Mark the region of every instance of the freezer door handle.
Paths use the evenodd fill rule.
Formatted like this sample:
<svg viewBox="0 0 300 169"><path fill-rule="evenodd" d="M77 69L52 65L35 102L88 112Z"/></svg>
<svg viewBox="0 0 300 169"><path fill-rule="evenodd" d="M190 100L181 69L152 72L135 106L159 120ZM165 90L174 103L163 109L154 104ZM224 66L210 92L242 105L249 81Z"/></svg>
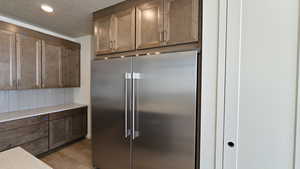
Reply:
<svg viewBox="0 0 300 169"><path fill-rule="evenodd" d="M136 128L136 120L140 120L137 118L136 117L137 113L136 100L137 102L136 96L137 92L136 91L136 81L140 79L141 79L141 77L140 73L133 73L132 76L133 81L132 84L132 91L133 95L132 100L132 127L133 137L132 135L133 140L137 138L139 136L139 132Z"/></svg>
<svg viewBox="0 0 300 169"><path fill-rule="evenodd" d="M130 130L128 128L128 80L129 80L133 79L131 77L131 73L127 73L126 71L125 76L125 137L126 139L129 135L130 137Z"/></svg>

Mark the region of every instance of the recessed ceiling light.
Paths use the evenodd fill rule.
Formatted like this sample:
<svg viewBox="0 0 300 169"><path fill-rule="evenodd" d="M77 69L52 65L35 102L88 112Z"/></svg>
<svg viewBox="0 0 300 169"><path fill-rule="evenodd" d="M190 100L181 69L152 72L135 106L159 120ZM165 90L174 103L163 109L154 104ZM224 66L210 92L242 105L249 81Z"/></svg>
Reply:
<svg viewBox="0 0 300 169"><path fill-rule="evenodd" d="M42 6L41 4L41 9L46 12L48 13L52 13L54 11L52 7L48 5L44 4Z"/></svg>

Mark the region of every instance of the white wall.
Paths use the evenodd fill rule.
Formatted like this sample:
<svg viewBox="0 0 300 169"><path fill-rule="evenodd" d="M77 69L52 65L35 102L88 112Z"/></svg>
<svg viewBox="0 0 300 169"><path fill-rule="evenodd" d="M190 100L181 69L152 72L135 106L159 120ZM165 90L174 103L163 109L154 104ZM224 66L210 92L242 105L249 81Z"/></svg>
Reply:
<svg viewBox="0 0 300 169"><path fill-rule="evenodd" d="M18 20L3 16L0 15L0 21L2 21L17 25L23 27L33 30L41 32L47 34L58 37L68 40L73 41L75 41L75 39L58 33L51 31L47 29L32 25L32 24L24 22Z"/></svg>
<svg viewBox="0 0 300 169"><path fill-rule="evenodd" d="M226 75L225 104L224 155L224 169L295 169L294 162L299 160L299 156L295 156L295 144L300 144L299 140L295 141L296 121L298 66L298 46L299 36L298 32L299 18L299 0L228 0L227 44L226 49ZM227 141L232 141L236 144L234 148L227 146Z"/></svg>
<svg viewBox="0 0 300 169"><path fill-rule="evenodd" d="M73 90L72 88L69 88L65 89L45 89L23 90L0 91L0 113L21 110L38 108L43 107L53 106L73 103Z"/></svg>
<svg viewBox="0 0 300 169"><path fill-rule="evenodd" d="M74 91L74 102L78 103L87 104L88 106L88 133L87 137L91 139L91 98L90 91L91 71L91 60L93 56L92 41L92 36L88 35L89 36L85 36L77 38L76 41L80 43L81 45L81 87L79 88L75 88Z"/></svg>

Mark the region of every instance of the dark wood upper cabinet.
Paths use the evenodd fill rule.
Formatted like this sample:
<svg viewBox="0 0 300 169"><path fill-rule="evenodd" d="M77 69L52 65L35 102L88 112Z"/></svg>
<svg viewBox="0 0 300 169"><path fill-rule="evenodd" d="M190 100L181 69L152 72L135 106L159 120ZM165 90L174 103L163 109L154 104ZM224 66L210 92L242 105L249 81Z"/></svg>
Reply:
<svg viewBox="0 0 300 169"><path fill-rule="evenodd" d="M136 47L137 49L141 49L155 47L162 46L164 41L163 36L163 13L164 7L163 9L164 1L162 0L152 0L152 1L136 6Z"/></svg>
<svg viewBox="0 0 300 169"><path fill-rule="evenodd" d="M95 27L95 33L97 45L97 55L117 54L118 53L131 55L140 53L145 54L155 48L159 51L170 51L174 50L174 46L179 46L183 50L187 48L191 48L193 49L201 47L199 29L200 15L200 0L137 0L135 1L126 1L98 11L94 13ZM133 35L130 32L135 32L135 48L131 48ZM135 21L135 30L131 29ZM140 49L148 49L146 50L138 50ZM135 19L130 19L134 17L135 15Z"/></svg>
<svg viewBox="0 0 300 169"><path fill-rule="evenodd" d="M20 34L16 34L16 40L17 62L17 88L20 89L26 89L41 88L41 42L43 42L39 39L24 35Z"/></svg>
<svg viewBox="0 0 300 169"><path fill-rule="evenodd" d="M123 10L112 15L112 25L111 29L112 35L112 47L114 52L118 52L129 51L135 49L135 8L129 8L131 9Z"/></svg>
<svg viewBox="0 0 300 169"><path fill-rule="evenodd" d="M70 74L69 72L69 87L80 87L80 70L80 49L72 49L70 53L71 54L69 58L70 62L69 67Z"/></svg>
<svg viewBox="0 0 300 169"><path fill-rule="evenodd" d="M62 55L61 59L62 69L62 85L64 86L68 86L70 83L69 77L70 69L69 62L70 60L71 50L67 48L62 48Z"/></svg>
<svg viewBox="0 0 300 169"><path fill-rule="evenodd" d="M46 41L43 41L42 50L42 87L45 88L58 88L62 87L62 66L61 62L62 54L62 46L56 45L51 44Z"/></svg>
<svg viewBox="0 0 300 169"><path fill-rule="evenodd" d="M159 47L164 46L181 44L193 42L198 42L198 26L199 0L152 0L154 1L147 2L136 7L137 13L136 20L137 24L136 28L137 44L137 49L142 49L154 47Z"/></svg>
<svg viewBox="0 0 300 169"><path fill-rule="evenodd" d="M101 17L102 18L96 20L95 23L96 48L97 54L107 54L115 52L120 52L134 50L135 48L135 9L133 6L132 8L121 10L120 11L107 16Z"/></svg>
<svg viewBox="0 0 300 169"><path fill-rule="evenodd" d="M113 49L112 46L112 40L113 42L111 29L112 25L112 16L110 15L108 16L106 16L95 21L95 28L94 28L96 39L96 50L97 54L104 54L111 53Z"/></svg>
<svg viewBox="0 0 300 169"><path fill-rule="evenodd" d="M63 48L62 51L62 81L63 87L80 87L80 50L78 49L67 48Z"/></svg>
<svg viewBox="0 0 300 169"><path fill-rule="evenodd" d="M0 30L0 90L3 90L16 89L16 66L15 61L16 63L15 48L15 33L8 31Z"/></svg>
<svg viewBox="0 0 300 169"><path fill-rule="evenodd" d="M164 0L164 9L165 13L164 18L164 39L166 43L166 45L172 45L176 44L194 42L198 41L198 26L199 0Z"/></svg>
<svg viewBox="0 0 300 169"><path fill-rule="evenodd" d="M8 23L0 21L0 90L32 89L41 88L50 88L73 87L80 87L80 44L45 34L25 28ZM62 72L64 69L64 78ZM66 52L63 50L67 48Z"/></svg>

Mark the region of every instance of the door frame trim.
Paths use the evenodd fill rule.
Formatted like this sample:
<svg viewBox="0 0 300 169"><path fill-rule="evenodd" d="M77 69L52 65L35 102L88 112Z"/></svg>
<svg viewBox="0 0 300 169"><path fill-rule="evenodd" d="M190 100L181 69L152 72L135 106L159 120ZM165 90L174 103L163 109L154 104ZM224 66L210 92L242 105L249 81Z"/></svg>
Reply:
<svg viewBox="0 0 300 169"><path fill-rule="evenodd" d="M200 168L211 169L223 169L223 162L224 122L225 94L225 80L226 60L227 16L227 0L224 1L220 0L203 0L203 28L202 32L203 38L202 62L201 103L201 120L200 153Z"/></svg>
<svg viewBox="0 0 300 169"><path fill-rule="evenodd" d="M298 49L297 54L298 52L297 74L297 85L296 93L297 91L296 98L296 104L295 121L295 132L294 149L294 169L300 169L300 160L296 160L300 158L300 120L300 98L299 100L300 92L300 67L299 69L300 63L300 36L299 38L300 32L300 11L298 14Z"/></svg>

